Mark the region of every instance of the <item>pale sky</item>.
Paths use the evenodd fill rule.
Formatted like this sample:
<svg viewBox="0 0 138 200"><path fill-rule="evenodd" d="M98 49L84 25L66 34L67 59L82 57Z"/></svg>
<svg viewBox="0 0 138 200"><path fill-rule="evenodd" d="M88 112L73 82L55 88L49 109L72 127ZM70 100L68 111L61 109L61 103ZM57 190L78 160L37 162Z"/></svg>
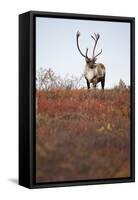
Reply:
<svg viewBox="0 0 138 200"><path fill-rule="evenodd" d="M86 48L89 48L89 55L91 57L94 43L90 35L95 32L100 34L100 38L95 52L99 52L101 48L104 52L99 56L97 62L100 62L104 64L106 68L106 75L105 88L110 88L119 82L120 79L124 80L127 85L130 85L130 22L119 22L97 21L87 20L65 19L52 18L40 17L36 17L36 70L39 70L41 68L52 68L55 73L63 77L67 74L74 75L79 77L83 74L85 63L85 59L80 54L77 48L76 43L76 34L79 29L81 35L79 39L81 49L85 54Z"/></svg>

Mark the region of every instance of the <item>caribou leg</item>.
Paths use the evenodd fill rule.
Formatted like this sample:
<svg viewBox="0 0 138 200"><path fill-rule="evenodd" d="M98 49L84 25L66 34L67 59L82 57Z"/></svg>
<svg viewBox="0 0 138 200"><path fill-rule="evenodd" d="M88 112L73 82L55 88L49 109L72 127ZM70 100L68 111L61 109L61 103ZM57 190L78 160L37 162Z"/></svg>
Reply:
<svg viewBox="0 0 138 200"><path fill-rule="evenodd" d="M87 83L87 88L90 89L90 84L87 78L85 78Z"/></svg>
<svg viewBox="0 0 138 200"><path fill-rule="evenodd" d="M96 89L96 83L93 83L93 88Z"/></svg>
<svg viewBox="0 0 138 200"><path fill-rule="evenodd" d="M105 77L104 77L101 82L101 86L104 91L105 81Z"/></svg>

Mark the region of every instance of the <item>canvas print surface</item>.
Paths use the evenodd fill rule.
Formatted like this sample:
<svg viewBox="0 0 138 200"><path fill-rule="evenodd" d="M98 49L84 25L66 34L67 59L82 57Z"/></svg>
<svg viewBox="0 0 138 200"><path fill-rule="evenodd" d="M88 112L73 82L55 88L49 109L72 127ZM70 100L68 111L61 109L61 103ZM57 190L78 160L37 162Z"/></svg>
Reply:
<svg viewBox="0 0 138 200"><path fill-rule="evenodd" d="M36 183L82 180L89 180L121 178L130 177L130 142L131 144L130 117L131 110L130 101L130 59L130 23L126 22L117 22L86 20L66 19L42 17L36 17Z"/></svg>

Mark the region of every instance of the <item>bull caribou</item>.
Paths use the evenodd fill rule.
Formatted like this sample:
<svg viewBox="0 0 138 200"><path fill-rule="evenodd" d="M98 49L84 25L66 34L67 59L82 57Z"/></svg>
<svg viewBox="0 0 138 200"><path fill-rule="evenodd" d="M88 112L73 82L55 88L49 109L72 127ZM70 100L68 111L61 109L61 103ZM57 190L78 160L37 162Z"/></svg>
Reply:
<svg viewBox="0 0 138 200"><path fill-rule="evenodd" d="M98 33L94 33L94 35L91 35L91 37L94 41L94 45L92 57L88 57L88 48L86 48L86 50L85 55L81 50L79 44L79 40L80 34L79 30L76 35L76 37L77 47L80 53L85 59L86 63L85 65L84 76L86 80L87 84L87 88L90 89L90 83L92 83L94 88L96 88L97 83L101 82L101 86L104 91L105 79L105 66L101 63L96 63L97 58L102 52L102 48L100 52L95 55L95 51L97 44L98 41L100 37L100 34Z"/></svg>

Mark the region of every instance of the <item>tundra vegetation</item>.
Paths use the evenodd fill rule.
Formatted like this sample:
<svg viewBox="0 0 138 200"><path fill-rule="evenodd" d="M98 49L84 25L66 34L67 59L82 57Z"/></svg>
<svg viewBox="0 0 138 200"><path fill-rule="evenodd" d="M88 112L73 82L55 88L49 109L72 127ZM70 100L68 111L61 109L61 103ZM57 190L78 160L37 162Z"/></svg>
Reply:
<svg viewBox="0 0 138 200"><path fill-rule="evenodd" d="M130 87L127 87L123 80L120 80L118 84L114 88L102 90L96 89L97 90L83 88L83 82L84 78L79 79L73 76L69 77L69 75L64 78L58 76L50 69L41 69L37 74L37 87L36 91L37 103L36 126L36 181L38 182L65 181L95 179L130 177Z"/></svg>

